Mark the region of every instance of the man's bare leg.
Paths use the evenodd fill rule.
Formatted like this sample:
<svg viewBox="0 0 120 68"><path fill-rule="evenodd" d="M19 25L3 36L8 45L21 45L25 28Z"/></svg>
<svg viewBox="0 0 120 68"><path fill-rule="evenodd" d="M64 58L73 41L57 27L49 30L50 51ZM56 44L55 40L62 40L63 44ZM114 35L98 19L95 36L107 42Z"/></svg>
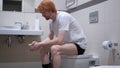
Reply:
<svg viewBox="0 0 120 68"><path fill-rule="evenodd" d="M45 68L50 68L50 67L49 54L48 55L49 52L47 48L41 48L40 51L40 58L42 63L42 67Z"/></svg>
<svg viewBox="0 0 120 68"><path fill-rule="evenodd" d="M60 68L61 66L61 55L76 55L77 53L77 49L75 45L71 43L72 44L68 43L70 44L59 45L55 45L51 47L51 51L53 59L53 68Z"/></svg>

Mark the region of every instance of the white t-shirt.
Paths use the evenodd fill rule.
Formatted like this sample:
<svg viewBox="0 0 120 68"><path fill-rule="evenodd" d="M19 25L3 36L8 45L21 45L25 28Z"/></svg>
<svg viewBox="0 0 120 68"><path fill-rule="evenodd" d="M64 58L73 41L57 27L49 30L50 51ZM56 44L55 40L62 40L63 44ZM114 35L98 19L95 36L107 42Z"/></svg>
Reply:
<svg viewBox="0 0 120 68"><path fill-rule="evenodd" d="M86 36L85 36L83 31L81 27L79 22L71 15L65 12L59 11L57 13L56 20L54 22L50 21L50 30L53 31L55 36L57 37L58 36L58 32L60 31L64 31L62 30L66 31L66 35L63 41L66 43L68 42L77 43L79 45L80 45L81 48L85 49L86 47Z"/></svg>

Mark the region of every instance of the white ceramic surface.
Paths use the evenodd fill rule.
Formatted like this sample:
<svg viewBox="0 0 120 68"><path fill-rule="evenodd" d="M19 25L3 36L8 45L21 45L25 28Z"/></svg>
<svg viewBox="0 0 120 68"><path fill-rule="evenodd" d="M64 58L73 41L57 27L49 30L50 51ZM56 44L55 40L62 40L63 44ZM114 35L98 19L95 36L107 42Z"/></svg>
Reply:
<svg viewBox="0 0 120 68"><path fill-rule="evenodd" d="M43 30L36 31L34 30L0 30L0 35L42 35L43 34Z"/></svg>

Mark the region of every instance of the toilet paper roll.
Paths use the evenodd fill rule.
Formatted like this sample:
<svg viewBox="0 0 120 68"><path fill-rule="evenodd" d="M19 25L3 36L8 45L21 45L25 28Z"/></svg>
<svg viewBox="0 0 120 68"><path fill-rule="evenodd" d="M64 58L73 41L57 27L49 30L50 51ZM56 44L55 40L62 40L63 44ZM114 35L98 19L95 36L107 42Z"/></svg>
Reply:
<svg viewBox="0 0 120 68"><path fill-rule="evenodd" d="M107 50L111 50L112 48L112 42L108 40L109 41L103 41L102 46L103 44L103 48Z"/></svg>

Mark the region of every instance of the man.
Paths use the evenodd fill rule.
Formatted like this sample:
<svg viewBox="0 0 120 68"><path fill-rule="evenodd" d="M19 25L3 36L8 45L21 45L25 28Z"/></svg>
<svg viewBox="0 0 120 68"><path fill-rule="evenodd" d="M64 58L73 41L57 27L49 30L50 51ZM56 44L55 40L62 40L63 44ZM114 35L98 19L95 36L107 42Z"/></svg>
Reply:
<svg viewBox="0 0 120 68"><path fill-rule="evenodd" d="M42 65L43 68L48 68L49 66L49 53L50 51L53 61L53 68L60 68L61 66L61 55L79 55L84 53L86 45L86 38L80 25L78 21L71 15L65 12L61 11L57 11L57 10L53 2L49 0L43 0L38 7L38 10L46 20L51 20L49 25L50 27L50 32L48 38L47 38L41 42L39 42L33 41L33 42L29 44L31 50L38 50L38 49L40 50Z"/></svg>

